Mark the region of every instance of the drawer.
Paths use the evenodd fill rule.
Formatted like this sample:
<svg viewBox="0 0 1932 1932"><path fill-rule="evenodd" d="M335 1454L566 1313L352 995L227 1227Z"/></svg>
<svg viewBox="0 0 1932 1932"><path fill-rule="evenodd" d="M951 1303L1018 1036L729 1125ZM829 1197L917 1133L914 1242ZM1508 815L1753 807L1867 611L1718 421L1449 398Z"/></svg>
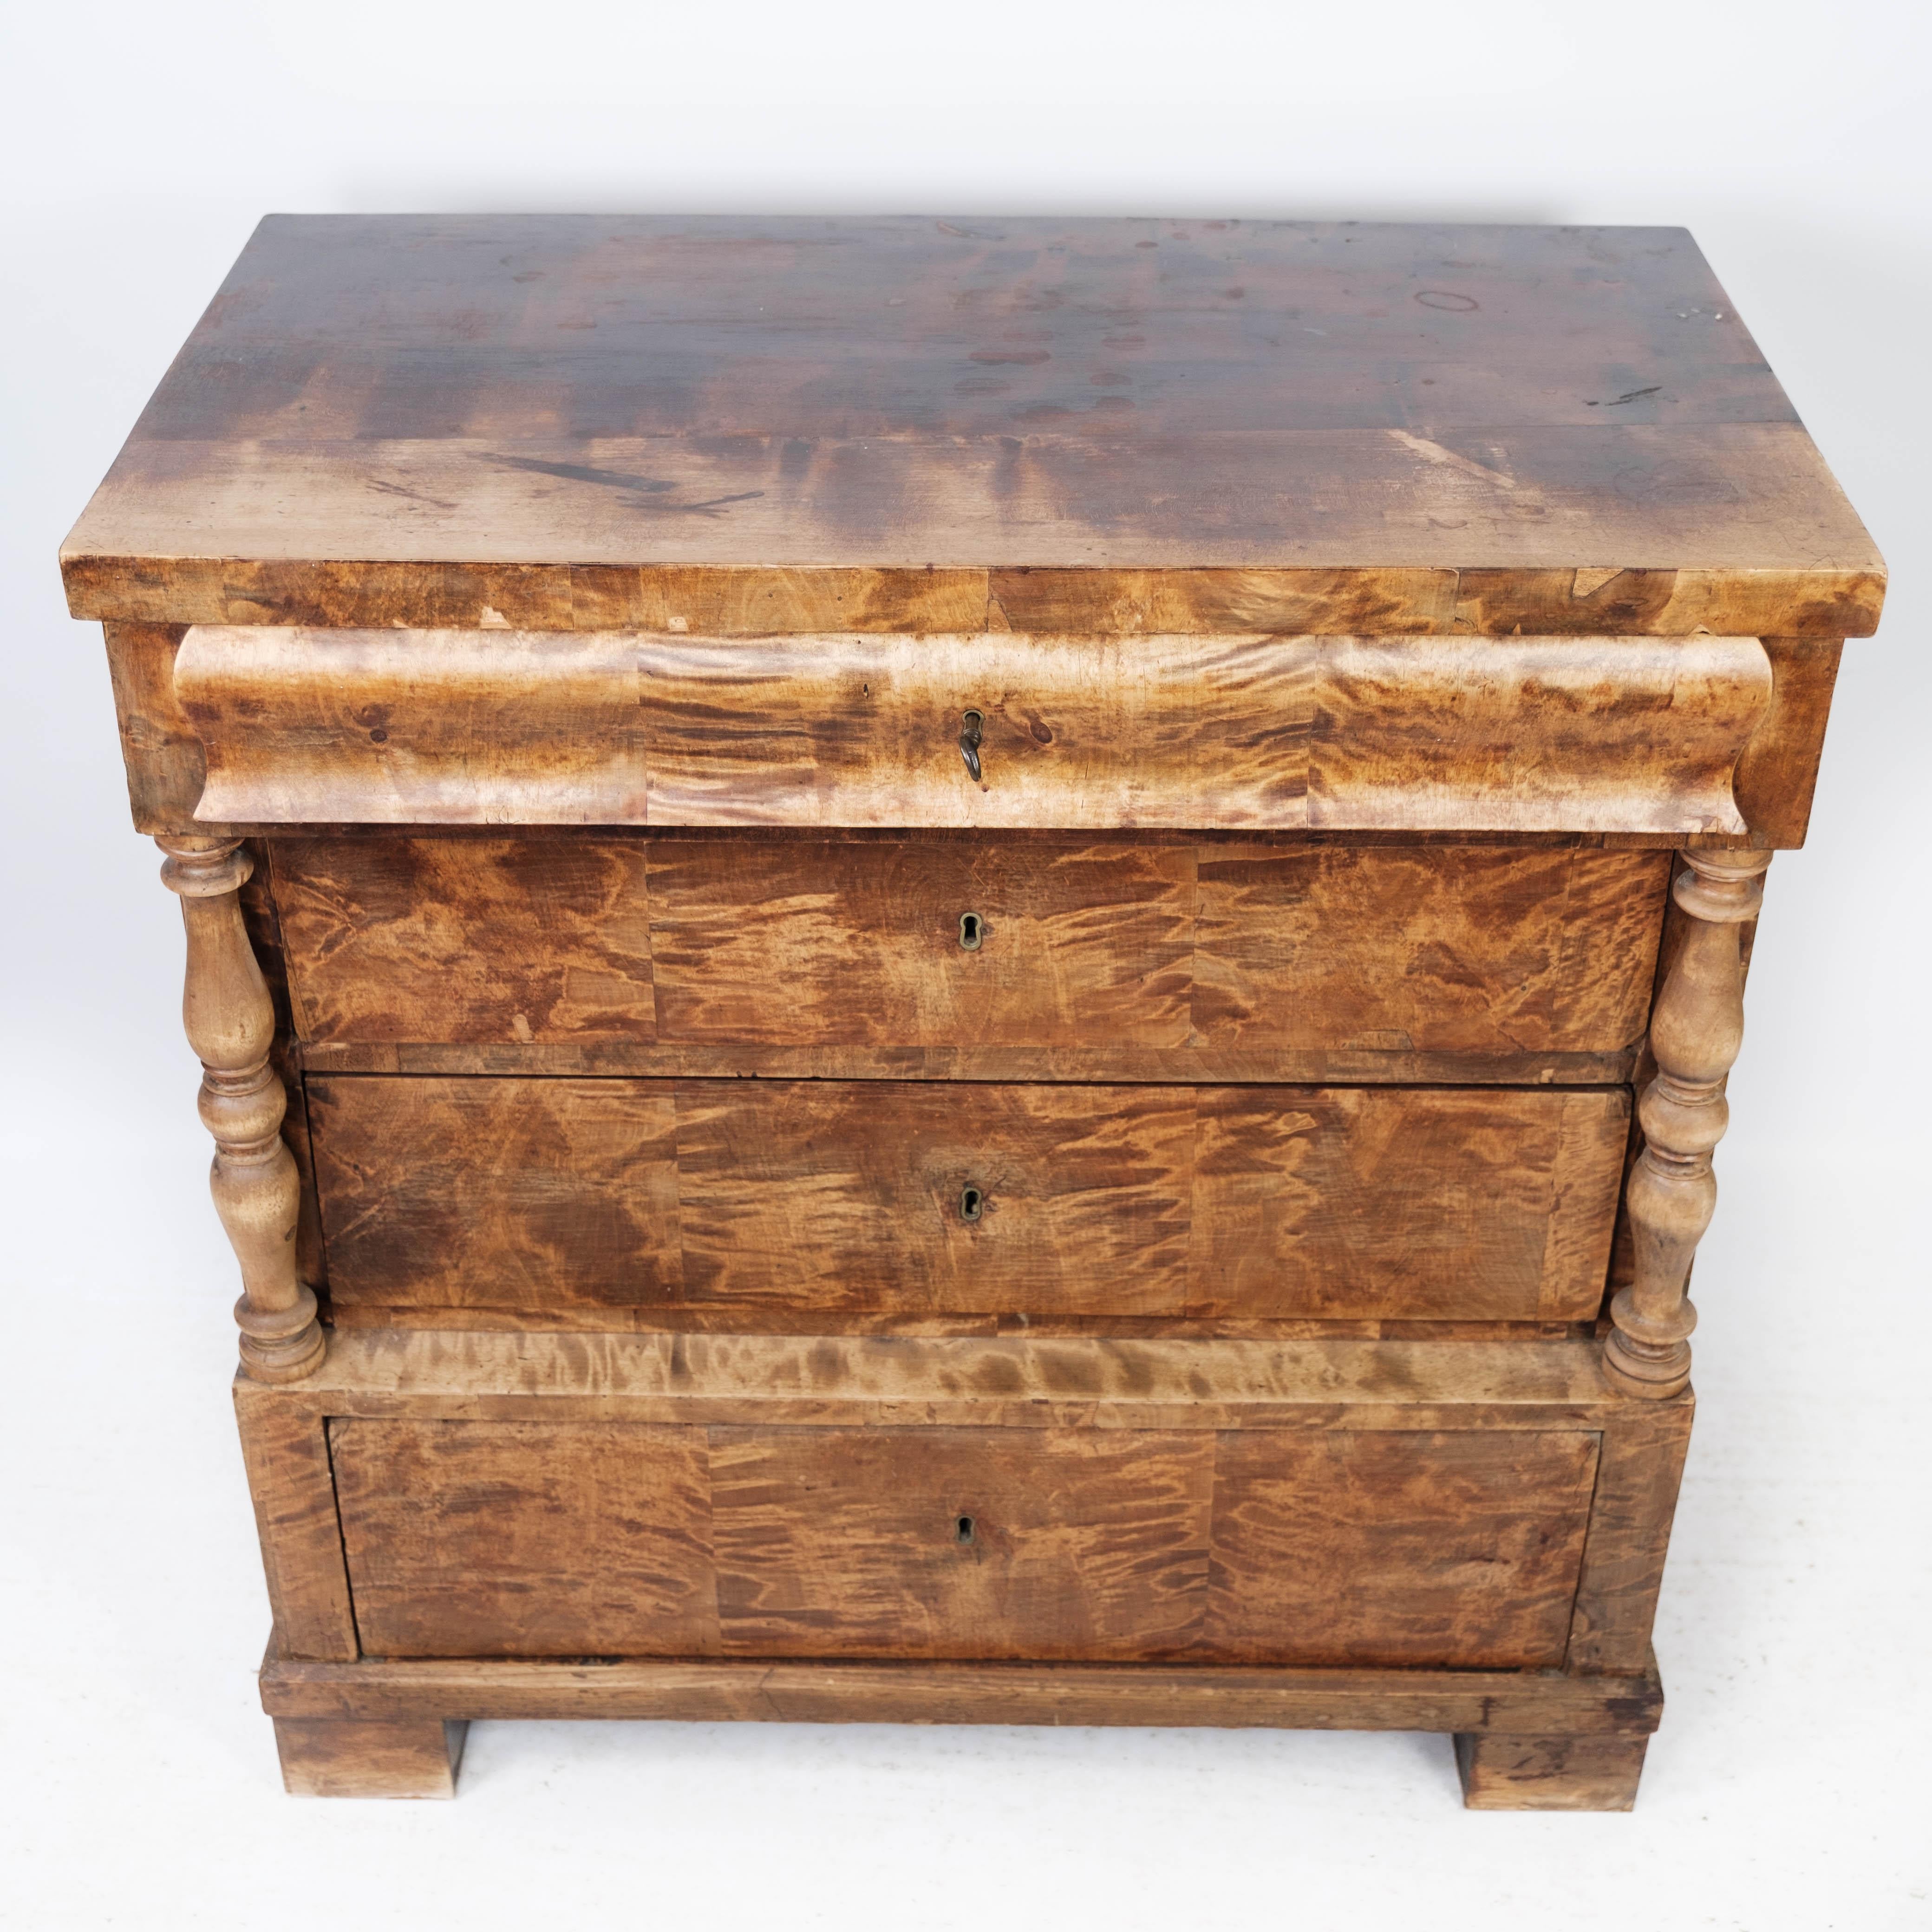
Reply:
<svg viewBox="0 0 1932 1932"><path fill-rule="evenodd" d="M1626 1090L1138 1086L340 1076L310 1078L308 1108L330 1290L337 1304L400 1312L487 1308L535 1312L710 1310L723 1322L867 1315L1102 1315L1577 1321L1595 1316L1603 1294L1629 1120Z"/></svg>
<svg viewBox="0 0 1932 1932"><path fill-rule="evenodd" d="M726 640L657 634L199 627L188 631L173 669L176 697L206 756L199 819L238 824L535 824L688 826L1609 831L1668 836L1743 832L1732 777L1772 694L1770 662L1756 638L823 635Z"/></svg>
<svg viewBox="0 0 1932 1932"><path fill-rule="evenodd" d="M308 1042L568 1045L607 1042L769 1048L1060 1048L1192 1053L1239 1076L1253 1054L1360 1049L1487 1057L1621 1053L1642 1035L1665 900L1666 854L1556 848L939 836L829 839L750 833L727 837L620 836L280 838L269 842L274 893L298 1032Z"/></svg>
<svg viewBox="0 0 1932 1932"><path fill-rule="evenodd" d="M1564 1662L1599 1450L1595 1432L1563 1429L1471 1430L729 1427L361 1418L332 1422L329 1441L358 1629L364 1654L382 1656L706 1656L1147 1660L1553 1668Z"/></svg>

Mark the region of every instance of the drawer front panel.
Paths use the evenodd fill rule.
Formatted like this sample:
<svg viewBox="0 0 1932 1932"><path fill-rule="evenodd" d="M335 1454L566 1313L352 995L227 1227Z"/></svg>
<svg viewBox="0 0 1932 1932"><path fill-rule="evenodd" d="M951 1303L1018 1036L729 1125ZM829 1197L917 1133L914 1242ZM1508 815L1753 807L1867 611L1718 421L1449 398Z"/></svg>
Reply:
<svg viewBox="0 0 1932 1932"><path fill-rule="evenodd" d="M176 656L175 688L207 755L201 820L239 824L523 824L770 826L1742 832L1732 773L1772 695L1770 662L1756 638L826 635L736 640L631 634L194 627Z"/></svg>
<svg viewBox="0 0 1932 1932"><path fill-rule="evenodd" d="M399 1656L703 1655L1150 1660L1550 1667L1563 1662L1598 1452L1592 1431L1184 1430L934 1428L806 1429L356 1419L331 1424L332 1448L359 1636L366 1653Z"/></svg>
<svg viewBox="0 0 1932 1932"><path fill-rule="evenodd" d="M1490 1055L1619 1052L1642 1034L1664 908L1667 854L1568 849L1016 839L823 840L560 837L280 839L271 848L274 892L298 1029L311 1042L438 1042L496 1045L628 1042L778 1047L1125 1048L1202 1053L1358 1049Z"/></svg>
<svg viewBox="0 0 1932 1932"><path fill-rule="evenodd" d="M1578 1320L1594 1316L1602 1295L1629 1116L1624 1090L1190 1088L339 1076L308 1082L309 1114L331 1292L338 1302L394 1310L674 1308L932 1316L965 1313Z"/></svg>

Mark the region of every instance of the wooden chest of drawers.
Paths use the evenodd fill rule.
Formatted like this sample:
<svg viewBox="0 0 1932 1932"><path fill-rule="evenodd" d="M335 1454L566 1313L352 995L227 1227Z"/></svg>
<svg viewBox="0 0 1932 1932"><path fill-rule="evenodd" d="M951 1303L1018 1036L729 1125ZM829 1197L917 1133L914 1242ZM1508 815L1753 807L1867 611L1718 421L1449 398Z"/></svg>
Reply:
<svg viewBox="0 0 1932 1932"><path fill-rule="evenodd" d="M1710 1212L1750 935L1772 852L1802 842L1841 640L1875 626L1883 567L1710 273L1681 230L560 218L277 218L262 224L62 554L73 611L104 621L134 813L182 898L216 1199L243 1274L237 1401L276 1622L261 1682L292 1791L446 1793L468 1719L560 1715L1388 1726L1450 1732L1472 1805L1628 1807L1662 1702L1648 1638L1690 1419L1688 1267Z"/></svg>

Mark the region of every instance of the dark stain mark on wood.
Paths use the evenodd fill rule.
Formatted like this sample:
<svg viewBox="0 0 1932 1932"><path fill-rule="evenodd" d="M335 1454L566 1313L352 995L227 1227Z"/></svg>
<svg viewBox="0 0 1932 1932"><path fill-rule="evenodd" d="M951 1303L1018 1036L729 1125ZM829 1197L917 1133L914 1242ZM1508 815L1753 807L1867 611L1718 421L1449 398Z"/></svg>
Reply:
<svg viewBox="0 0 1932 1932"><path fill-rule="evenodd" d="M421 502L428 507L453 512L460 507L454 501L430 496L405 486L376 478L370 478L368 487L380 493Z"/></svg>
<svg viewBox="0 0 1932 1932"><path fill-rule="evenodd" d="M694 502L670 502L649 500L656 494L676 490L680 486L674 482L590 467L492 452L483 459L498 466L554 476L563 480L584 482L617 490L641 494L646 500L638 502L634 507L661 513L697 513L712 512L734 503L754 500L764 496L764 490L741 491Z"/></svg>
<svg viewBox="0 0 1932 1932"><path fill-rule="evenodd" d="M672 481L639 476L581 465L560 463L493 452L484 458L501 467L547 475L564 479L647 493L670 491L678 486Z"/></svg>

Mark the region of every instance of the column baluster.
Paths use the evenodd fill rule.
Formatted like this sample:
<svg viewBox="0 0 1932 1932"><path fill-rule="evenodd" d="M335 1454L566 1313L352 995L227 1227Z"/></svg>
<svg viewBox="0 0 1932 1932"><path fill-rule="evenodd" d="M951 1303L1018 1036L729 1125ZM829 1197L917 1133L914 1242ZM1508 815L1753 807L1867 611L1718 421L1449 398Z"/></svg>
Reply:
<svg viewBox="0 0 1932 1932"><path fill-rule="evenodd" d="M237 839L161 837L163 881L180 897L188 943L182 1016L188 1040L204 1066L199 1113L216 1142L210 1185L217 1210L240 1264L244 1291L235 1308L243 1367L252 1378L271 1383L296 1381L313 1372L326 1352L314 1294L296 1274L296 1234L301 1190L294 1159L280 1134L287 1099L269 1058L275 1030L272 1001L245 928L238 892L252 872L252 860Z"/></svg>
<svg viewBox="0 0 1932 1932"><path fill-rule="evenodd" d="M1633 1280L1614 1298L1603 1361L1607 1381L1623 1394L1661 1400L1688 1385L1696 1312L1685 1292L1694 1252L1714 1212L1718 1192L1711 1156L1729 1124L1725 1084L1744 1036L1741 927L1760 912L1768 851L1688 851L1672 887L1676 904L1686 916L1679 948L1654 1004L1649 1041L1657 1071L1639 1099L1637 1112L1645 1144L1631 1170L1625 1200L1635 1253Z"/></svg>

